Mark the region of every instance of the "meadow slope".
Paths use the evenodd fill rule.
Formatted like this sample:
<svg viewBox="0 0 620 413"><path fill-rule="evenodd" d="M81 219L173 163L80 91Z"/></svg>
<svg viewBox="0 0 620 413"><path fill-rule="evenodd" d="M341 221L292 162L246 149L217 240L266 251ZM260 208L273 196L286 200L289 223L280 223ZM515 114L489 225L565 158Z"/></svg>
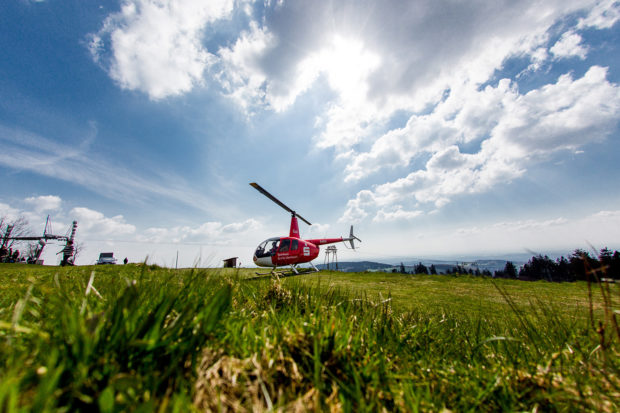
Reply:
<svg viewBox="0 0 620 413"><path fill-rule="evenodd" d="M530 282L457 276L417 276L394 274L325 272L282 278L256 277L253 270L228 270L206 269L172 270L146 265L59 268L0 264L0 410L9 412L74 410L123 411L254 411L259 410L406 411L513 411L517 410L574 411L618 411L620 407L620 334L616 322L620 293L618 285Z"/></svg>

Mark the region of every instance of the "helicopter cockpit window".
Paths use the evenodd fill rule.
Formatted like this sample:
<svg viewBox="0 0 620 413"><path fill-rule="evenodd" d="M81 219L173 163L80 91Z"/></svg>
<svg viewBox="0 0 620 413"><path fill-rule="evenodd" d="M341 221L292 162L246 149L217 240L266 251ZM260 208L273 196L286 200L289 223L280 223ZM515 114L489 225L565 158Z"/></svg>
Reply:
<svg viewBox="0 0 620 413"><path fill-rule="evenodd" d="M270 256L274 255L279 245L280 238L271 238L261 243L257 248L255 254L257 258L263 257Z"/></svg>
<svg viewBox="0 0 620 413"><path fill-rule="evenodd" d="M279 252L288 252L290 247L290 241L289 239L285 239L281 241Z"/></svg>
<svg viewBox="0 0 620 413"><path fill-rule="evenodd" d="M298 240L295 239L293 240L292 241L291 251L296 251L298 248Z"/></svg>

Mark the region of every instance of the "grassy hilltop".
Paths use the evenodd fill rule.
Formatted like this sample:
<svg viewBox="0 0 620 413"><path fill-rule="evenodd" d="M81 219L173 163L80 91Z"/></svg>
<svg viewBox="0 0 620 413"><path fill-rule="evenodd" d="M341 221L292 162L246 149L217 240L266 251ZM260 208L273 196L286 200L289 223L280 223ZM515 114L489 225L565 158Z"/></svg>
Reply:
<svg viewBox="0 0 620 413"><path fill-rule="evenodd" d="M252 270L172 270L142 265L65 268L2 264L0 268L0 411L98 410L103 411L254 411L258 410L409 411L513 411L517 410L570 411L618 411L620 407L620 335L617 324L620 294L618 285L530 282L455 276L416 276L395 274L323 272L274 280L256 277Z"/></svg>

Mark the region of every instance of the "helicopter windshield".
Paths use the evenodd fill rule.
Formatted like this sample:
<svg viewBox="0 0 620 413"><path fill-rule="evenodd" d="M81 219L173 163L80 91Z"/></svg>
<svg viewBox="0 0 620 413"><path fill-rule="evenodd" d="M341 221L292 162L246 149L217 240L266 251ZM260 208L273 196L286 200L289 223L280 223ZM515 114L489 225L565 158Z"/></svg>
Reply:
<svg viewBox="0 0 620 413"><path fill-rule="evenodd" d="M277 250L280 242L280 238L270 238L260 244L257 248L254 255L258 258L270 256L273 256Z"/></svg>

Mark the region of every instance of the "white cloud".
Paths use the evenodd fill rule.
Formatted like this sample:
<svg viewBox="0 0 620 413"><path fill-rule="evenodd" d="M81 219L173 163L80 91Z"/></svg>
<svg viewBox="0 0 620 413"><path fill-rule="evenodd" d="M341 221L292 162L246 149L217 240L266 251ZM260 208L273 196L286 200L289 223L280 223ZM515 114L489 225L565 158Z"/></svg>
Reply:
<svg viewBox="0 0 620 413"><path fill-rule="evenodd" d="M372 191L368 190L363 190L358 192L355 199L350 199L347 203L346 209L343 215L338 222L350 223L354 224L360 222L368 216L367 208L379 203L376 201L376 197Z"/></svg>
<svg viewBox="0 0 620 413"><path fill-rule="evenodd" d="M348 203L342 219L359 220L365 218L370 211L412 200L436 208L443 206L456 196L487 191L500 183L505 183L522 175L530 164L547 159L551 154L563 150L574 151L588 144L605 139L616 125L620 114L620 87L607 81L605 68L594 66L581 78L574 80L571 75L562 75L555 84L549 84L522 95L509 80L501 80L496 88L488 87L479 92L472 88L459 91L444 101L430 114L411 118L404 129L390 132L379 138L368 152L355 156L346 170L348 180L358 179L394 165L407 166L414 157L421 153L432 154L424 168L412 172L402 178L375 187L372 191L364 190ZM460 146L479 141L480 149L475 153L463 153ZM386 214L381 211L375 217L381 220Z"/></svg>
<svg viewBox="0 0 620 413"><path fill-rule="evenodd" d="M112 53L109 63L105 63L110 75L122 88L146 92L152 100L188 92L194 85L202 83L203 73L215 58L203 47L203 31L206 25L220 19L229 17L233 9L234 0L213 0L208 2L197 0L124 0L120 12L110 15L105 21L103 27L98 33L92 36L90 47L94 59L99 62L103 60L106 52L105 47L108 42Z"/></svg>
<svg viewBox="0 0 620 413"><path fill-rule="evenodd" d="M504 222L497 223L492 225L492 228L497 229L508 231L515 231L530 230L534 229L540 230L554 226L559 226L567 224L570 221L562 217L558 218L540 221L534 220L516 221Z"/></svg>
<svg viewBox="0 0 620 413"><path fill-rule="evenodd" d="M302 231L303 237L307 239L311 237L321 237L334 236L332 235L327 235L331 228L330 224L321 224L315 222L304 231Z"/></svg>
<svg viewBox="0 0 620 413"><path fill-rule="evenodd" d="M593 27L599 29L607 29L612 27L620 18L620 3L616 0L602 0L597 2L595 6L591 8L590 12L587 17L580 19L578 24L578 28Z"/></svg>
<svg viewBox="0 0 620 413"><path fill-rule="evenodd" d="M340 153L345 153L360 142L372 140L377 129L382 128L397 110L418 112L440 102L445 90L453 90L464 84L478 85L487 81L508 57L533 55L539 60L543 58L541 48L547 41L547 30L561 18L588 5L582 2L546 2L544 9L537 3L525 1L512 4L471 3L451 4L451 13L445 13L446 5L434 2L417 2L413 3L391 2L378 9L359 5L354 8L347 7L347 3L335 7L331 14L338 16L336 24L321 21L321 11L313 12L319 15L317 25L325 31L316 41L303 43L305 53L302 57L293 52L278 60L286 62L292 55L298 63L315 62L311 56L331 56L337 67L349 76L331 76L332 67L319 65L315 71L325 74L335 97L326 107L317 124L322 128L317 138L319 148L336 147ZM296 70L282 70L276 74L283 77L266 77L267 93L271 84L295 84ZM334 35L346 40L348 53L329 54ZM277 52L289 53L287 46L281 40L267 55L272 56ZM332 78L345 78L355 84L356 92L349 95L346 81L334 82ZM289 39L278 28L270 27L275 39ZM309 30L302 24L300 30Z"/></svg>
<svg viewBox="0 0 620 413"><path fill-rule="evenodd" d="M263 105L276 111L283 111L292 105L298 97L309 89L318 78L324 77L327 83L336 94L338 101L332 105L327 117L326 131L322 136L328 141L332 135L355 138L361 130L356 127L353 131L342 130L352 124L360 124L359 119L372 119L370 108L365 106L369 75L379 66L379 58L377 54L370 51L360 40L348 38L335 34L326 43L321 45L315 50L311 50L288 68L286 78L271 77L268 68L263 67L266 55L278 47L281 40L264 27L253 24L249 31L243 32L233 47L220 49L218 54L221 59L222 70L218 74L218 79L230 96L247 112L254 107ZM325 143L321 146L331 146Z"/></svg>
<svg viewBox="0 0 620 413"><path fill-rule="evenodd" d="M267 79L267 75L260 66L260 62L266 50L270 48L270 44L274 41L273 36L264 28L259 27L257 23L251 23L249 31L243 31L235 43L230 48L224 47L217 50L221 66L215 75L227 95L231 97L239 106L248 112L251 108L264 105L267 93L265 89Z"/></svg>
<svg viewBox="0 0 620 413"><path fill-rule="evenodd" d="M573 150L592 142L599 142L608 136L616 125L620 114L620 87L616 84L611 83L606 79L607 69L594 65L581 78L574 80L570 74L562 75L555 84L550 84L529 92L525 95L514 95L512 99L505 101L505 110L500 121L493 131L494 138L490 141L488 151L492 145L505 156L532 158L537 155L543 155L560 150L568 149ZM515 156L506 153L515 150Z"/></svg>
<svg viewBox="0 0 620 413"><path fill-rule="evenodd" d="M52 195L48 195L46 196L30 197L23 200L28 204L32 205L34 209L37 213L41 213L47 211L54 211L60 209L62 201L60 197Z"/></svg>
<svg viewBox="0 0 620 413"><path fill-rule="evenodd" d="M588 11L595 2L574 1L546 2L543 8L538 2L523 1L519 3L495 5L489 3L452 5L451 13L445 14L445 5L434 2L390 3L379 9L359 4L349 8L347 2L331 6L328 12L322 5L277 7L270 16L241 35L235 44L218 52L223 67L218 77L228 92L248 112L256 105L281 111L288 108L321 78L334 94L316 119L317 134L315 143L320 148L336 147L336 158L350 160L345 176L347 182L355 181L388 165L406 167L414 156L433 144L435 151L458 142L472 142L490 130L489 122L497 122L505 92L496 88L484 93L476 93L479 85L487 81L510 57L530 57L530 71L538 70L549 57L546 47L551 26L573 13ZM444 101L446 93L460 119L450 120L450 114L414 115L405 128L393 129L378 140L376 135L397 111L426 112L430 106L439 105L447 112L450 108ZM556 58L571 56L585 58L587 50L578 34L570 30L551 50ZM358 145L363 143L375 145L371 151L358 153ZM460 102L459 98L489 99ZM503 169L514 170L513 165L502 165ZM517 87L507 80L507 88ZM417 139L411 139L407 134L415 134Z"/></svg>
<svg viewBox="0 0 620 413"><path fill-rule="evenodd" d="M586 57L588 49L581 44L582 40L581 36L573 31L568 31L562 35L560 39L550 48L550 52L558 59L572 57L578 57L583 61Z"/></svg>
<svg viewBox="0 0 620 413"><path fill-rule="evenodd" d="M539 47L531 53L530 59L531 63L525 71L536 71L540 69L548 57L548 53L546 47Z"/></svg>
<svg viewBox="0 0 620 413"><path fill-rule="evenodd" d="M609 210L603 210L605 211L600 211L590 216L591 219L599 219L603 220L608 219L612 219L617 222L620 223L620 211L616 210L617 211Z"/></svg>
<svg viewBox="0 0 620 413"><path fill-rule="evenodd" d="M424 213L419 210L407 211L403 210L400 206L394 210L390 211L386 211L382 209L378 211L373 220L373 221L380 222L398 221L407 220L411 220L418 217Z"/></svg>
<svg viewBox="0 0 620 413"><path fill-rule="evenodd" d="M80 232L87 236L95 237L102 236L109 237L122 236L135 233L136 226L126 223L122 215L118 215L113 217L106 217L103 213L84 207L76 207L71 210L70 214L79 224Z"/></svg>
<svg viewBox="0 0 620 413"><path fill-rule="evenodd" d="M510 3L455 3L448 5L431 1L404 2L388 0L379 7L374 3L362 4L352 1L304 4L265 2L262 16L253 16L249 3L221 0L216 2L155 0L126 0L119 12L108 17L99 33L92 36L91 49L96 60L105 61L107 51L112 53L108 63L109 73L122 87L145 92L154 99L187 92L196 84L203 82L206 69L231 97L249 114L258 106L281 111L289 107L321 77L333 91L335 99L326 105L324 114L318 118L324 130L316 137L319 147L334 146L345 152L361 140L372 137L373 126L381 125L397 110L419 111L441 99L442 92L464 82L483 83L511 56L532 55L534 64L540 60L548 29L555 23L574 12L587 11L595 7L587 21L594 21L596 16L608 15L615 5L576 0L539 2L527 0ZM241 32L235 41L222 45L218 51L207 51L204 46L204 29L213 22L232 17L236 7L251 16L247 30Z"/></svg>
<svg viewBox="0 0 620 413"><path fill-rule="evenodd" d="M240 222L225 224L218 222L206 222L196 227L184 226L177 226L169 228L154 227L146 229L142 233L138 235L138 239L142 242L169 243L200 243L220 245L230 244L233 239L261 228L261 224L254 219L250 219Z"/></svg>
<svg viewBox="0 0 620 413"><path fill-rule="evenodd" d="M8 220L13 220L19 217L20 213L20 210L12 207L10 205L3 203L0 202L0 218L4 218Z"/></svg>

